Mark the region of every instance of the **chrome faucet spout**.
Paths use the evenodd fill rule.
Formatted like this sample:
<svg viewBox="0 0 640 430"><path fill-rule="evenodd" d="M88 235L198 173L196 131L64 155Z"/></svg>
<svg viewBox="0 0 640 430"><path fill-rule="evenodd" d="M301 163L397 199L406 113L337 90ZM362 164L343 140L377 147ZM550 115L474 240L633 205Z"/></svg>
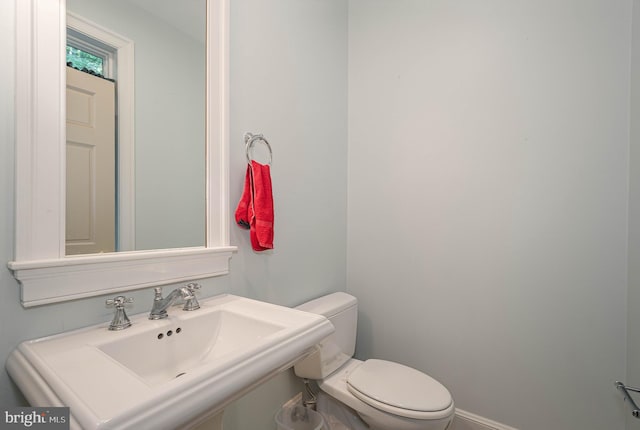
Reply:
<svg viewBox="0 0 640 430"><path fill-rule="evenodd" d="M175 288L170 294L163 298L162 295L162 289L158 287L155 290L155 294L152 308L149 317L152 320L167 318L168 315L166 310L170 306L179 298L181 298L188 302L192 302L195 298L193 290L187 287Z"/></svg>

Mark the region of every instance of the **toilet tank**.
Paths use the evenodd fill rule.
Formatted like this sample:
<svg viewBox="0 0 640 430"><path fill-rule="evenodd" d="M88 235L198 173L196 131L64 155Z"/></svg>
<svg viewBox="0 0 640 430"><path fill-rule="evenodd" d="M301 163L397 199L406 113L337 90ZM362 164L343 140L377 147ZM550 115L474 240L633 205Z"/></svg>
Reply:
<svg viewBox="0 0 640 430"><path fill-rule="evenodd" d="M335 326L335 332L326 338L317 345L315 351L294 366L294 371L297 376L304 378L317 380L325 378L339 368L353 356L355 350L357 321L357 298L343 292L336 292L299 305L296 309L325 316Z"/></svg>

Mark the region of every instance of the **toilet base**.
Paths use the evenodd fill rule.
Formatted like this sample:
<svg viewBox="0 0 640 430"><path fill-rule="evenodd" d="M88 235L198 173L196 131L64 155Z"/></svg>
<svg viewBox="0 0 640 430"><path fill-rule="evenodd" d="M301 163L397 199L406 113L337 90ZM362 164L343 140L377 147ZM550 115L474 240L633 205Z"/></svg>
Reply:
<svg viewBox="0 0 640 430"><path fill-rule="evenodd" d="M321 390L317 395L317 411L322 414L325 421L326 430L371 430L369 426L361 419L357 412L323 392Z"/></svg>

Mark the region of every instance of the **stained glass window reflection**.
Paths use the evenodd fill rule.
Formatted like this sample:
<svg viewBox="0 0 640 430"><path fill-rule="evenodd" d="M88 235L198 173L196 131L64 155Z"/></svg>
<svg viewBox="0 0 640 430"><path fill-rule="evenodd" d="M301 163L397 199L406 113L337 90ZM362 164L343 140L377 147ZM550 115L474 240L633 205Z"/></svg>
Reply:
<svg viewBox="0 0 640 430"><path fill-rule="evenodd" d="M96 75L103 76L103 65L104 59L77 48L67 45L66 50L66 59L67 65L76 69L85 71Z"/></svg>

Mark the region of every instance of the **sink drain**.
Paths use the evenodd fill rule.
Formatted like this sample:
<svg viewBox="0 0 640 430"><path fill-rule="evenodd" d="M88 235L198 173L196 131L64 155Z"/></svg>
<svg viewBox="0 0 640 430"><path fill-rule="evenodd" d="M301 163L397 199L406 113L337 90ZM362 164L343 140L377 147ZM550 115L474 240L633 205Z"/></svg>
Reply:
<svg viewBox="0 0 640 430"><path fill-rule="evenodd" d="M183 372L178 374L174 377L176 378L180 377L186 374L186 372Z"/></svg>

